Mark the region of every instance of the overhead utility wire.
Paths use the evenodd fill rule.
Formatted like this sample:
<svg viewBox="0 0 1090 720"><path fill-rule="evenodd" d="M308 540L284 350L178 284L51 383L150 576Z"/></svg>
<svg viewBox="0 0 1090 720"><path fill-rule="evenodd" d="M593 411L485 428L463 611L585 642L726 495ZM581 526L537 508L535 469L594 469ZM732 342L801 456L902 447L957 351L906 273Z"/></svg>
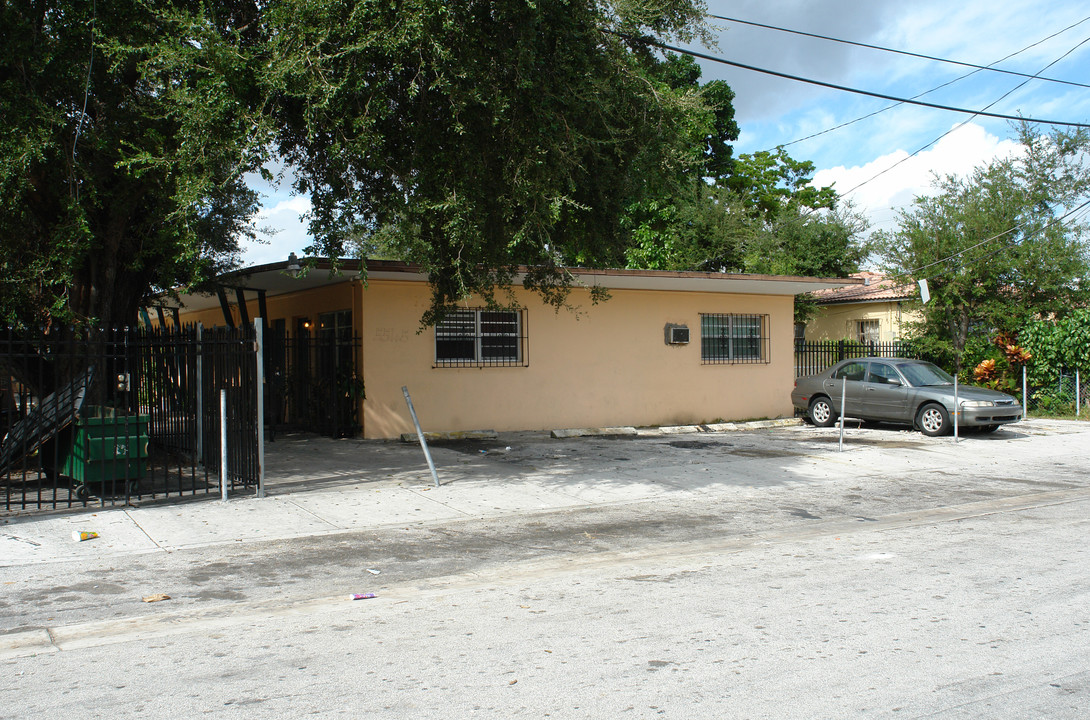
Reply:
<svg viewBox="0 0 1090 720"><path fill-rule="evenodd" d="M978 115L984 114L983 111L976 113L971 117L957 124L952 128L900 160L867 179L859 183L842 194L842 196L848 195L881 176L932 146L967 124ZM1023 81L986 106L984 110L992 107L1016 91L1028 84L1031 78ZM1090 41L1089 36L1038 72L1043 72L1069 55L1083 45Z"/></svg>
<svg viewBox="0 0 1090 720"><path fill-rule="evenodd" d="M824 40L834 42L903 55L939 62L1023 77L1086 88L1090 88L1090 85L1071 81L1050 78L997 68L990 65L984 66L971 63L947 59L906 51L842 39L806 32L718 15L709 14L708 17L721 20ZM1090 20L1089 16L1048 37L1046 40Z"/></svg>
<svg viewBox="0 0 1090 720"><path fill-rule="evenodd" d="M1023 121L1038 124L1082 128L1090 128L1090 124L1065 121L1030 118L1005 114L978 111L916 100L844 86L757 67L694 51L673 46L645 37L638 37L625 33L602 28L603 32L662 49L722 64L782 78L851 93L920 106L977 116L982 116L1015 121Z"/></svg>
<svg viewBox="0 0 1090 720"><path fill-rule="evenodd" d="M869 118L899 106L903 103L895 103L854 119L778 146L785 147L812 139ZM986 70L1049 40L1090 19L1089 17L1052 34L985 66ZM914 96L913 100L919 98L979 73L982 70L972 70L972 71Z"/></svg>
<svg viewBox="0 0 1090 720"><path fill-rule="evenodd" d="M1014 227L987 238L967 248L961 250L946 257L915 268L904 273L908 276L914 276L922 270L947 262L981 246L1022 229L1032 221L1028 220ZM1090 207L1090 199L1080 205L1070 210L1058 218L1054 218L1032 234L1038 234L1052 226L1061 223L1066 219ZM927 279L934 279L934 275Z"/></svg>

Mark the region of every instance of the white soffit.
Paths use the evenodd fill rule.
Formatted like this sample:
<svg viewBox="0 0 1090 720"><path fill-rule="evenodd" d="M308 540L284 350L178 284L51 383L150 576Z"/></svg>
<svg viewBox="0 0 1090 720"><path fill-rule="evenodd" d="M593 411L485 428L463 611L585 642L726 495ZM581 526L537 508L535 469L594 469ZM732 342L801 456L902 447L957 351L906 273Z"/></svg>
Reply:
<svg viewBox="0 0 1090 720"><path fill-rule="evenodd" d="M817 278L721 273L677 272L633 270L600 270L572 269L576 285L588 288L598 286L611 290L626 289L656 291L726 293L789 296L826 289L862 284L862 280L854 278ZM227 299L233 305L237 300L233 287L247 288L247 300L257 299L254 290L264 290L267 298L356 280L362 275L356 261L347 261L336 273L332 273L327 263L310 269L304 274L296 276L287 271L285 262L259 266L226 275L220 279L227 288ZM372 262L366 275L368 281L387 280L425 282L427 277L416 268L402 263ZM214 294L194 293L180 295L180 305L185 310L196 311L219 307L219 298Z"/></svg>

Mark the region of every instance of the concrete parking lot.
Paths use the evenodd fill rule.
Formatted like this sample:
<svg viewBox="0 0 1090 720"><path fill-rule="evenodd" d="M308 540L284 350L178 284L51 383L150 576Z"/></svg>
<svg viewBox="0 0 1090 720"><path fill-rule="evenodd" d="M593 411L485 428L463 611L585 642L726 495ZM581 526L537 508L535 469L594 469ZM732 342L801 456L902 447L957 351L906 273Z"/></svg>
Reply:
<svg viewBox="0 0 1090 720"><path fill-rule="evenodd" d="M843 452L836 432L798 424L730 432L554 439L539 432L433 446L442 485L435 488L416 444L281 438L269 454L268 496L7 519L0 528L2 696L32 701L23 717L76 712L92 698L113 717L195 716L230 706L247 717L281 717L301 707L320 715L365 711L382 717L449 717L453 707L485 716L632 717L1082 717L1090 699L1090 563L1085 542L1090 504L1090 424L1033 420L987 435L933 439L897 428L848 428ZM78 679L77 667L110 668L95 684ZM96 541L73 543L72 529L99 530ZM207 669L212 653L225 658L223 673ZM377 595L364 603L347 600L353 591ZM171 598L153 605L141 600L157 592Z"/></svg>

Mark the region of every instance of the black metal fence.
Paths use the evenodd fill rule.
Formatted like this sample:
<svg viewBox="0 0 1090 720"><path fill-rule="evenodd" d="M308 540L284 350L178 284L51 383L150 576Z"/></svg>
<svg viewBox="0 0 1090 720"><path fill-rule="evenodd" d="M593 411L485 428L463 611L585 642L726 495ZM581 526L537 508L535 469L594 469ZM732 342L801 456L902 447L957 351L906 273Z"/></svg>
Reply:
<svg viewBox="0 0 1090 720"><path fill-rule="evenodd" d="M916 359L921 357L919 351L915 349L911 343L900 341L863 343L849 340L831 341L812 341L808 342L799 340L795 345L795 376L800 377L817 373L842 360L860 357L903 357Z"/></svg>
<svg viewBox="0 0 1090 720"><path fill-rule="evenodd" d="M204 330L196 327L179 329L59 329L38 333L9 329L0 331L0 504L5 511L120 504L135 500L216 494L220 493L220 392L224 391L227 403L227 476L233 489L252 488L261 481L261 427L257 419L258 357L254 328Z"/></svg>

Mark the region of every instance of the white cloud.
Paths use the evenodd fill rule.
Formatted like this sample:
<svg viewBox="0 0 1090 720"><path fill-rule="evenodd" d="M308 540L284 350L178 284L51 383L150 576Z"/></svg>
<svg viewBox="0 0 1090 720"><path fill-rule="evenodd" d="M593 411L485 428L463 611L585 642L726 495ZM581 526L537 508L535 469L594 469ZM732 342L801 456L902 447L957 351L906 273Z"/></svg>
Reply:
<svg viewBox="0 0 1090 720"><path fill-rule="evenodd" d="M301 216L311 209L311 203L309 199L301 196L293 196L285 200L282 200L272 207L263 208L258 215L261 217L268 217L285 213Z"/></svg>
<svg viewBox="0 0 1090 720"><path fill-rule="evenodd" d="M240 243L242 251L242 260L244 267L286 260L289 253L294 252L301 255L302 248L310 244L311 240L302 216L312 208L309 199L297 195L281 200L271 207L266 207L259 211L257 221L258 227L271 229L274 234L265 234L262 238L265 242L244 241Z"/></svg>
<svg viewBox="0 0 1090 720"><path fill-rule="evenodd" d="M932 182L935 176L966 175L976 167L995 159L1009 157L1017 152L1021 146L1013 140L1000 138L989 133L980 125L969 123L950 133L930 149L909 157L909 152L901 149L880 156L862 165L851 167L841 166L819 170L814 176L815 186L826 186L834 184L838 191L855 204L856 208L870 217L874 226L887 226L894 210L909 205L916 196L933 194Z"/></svg>

